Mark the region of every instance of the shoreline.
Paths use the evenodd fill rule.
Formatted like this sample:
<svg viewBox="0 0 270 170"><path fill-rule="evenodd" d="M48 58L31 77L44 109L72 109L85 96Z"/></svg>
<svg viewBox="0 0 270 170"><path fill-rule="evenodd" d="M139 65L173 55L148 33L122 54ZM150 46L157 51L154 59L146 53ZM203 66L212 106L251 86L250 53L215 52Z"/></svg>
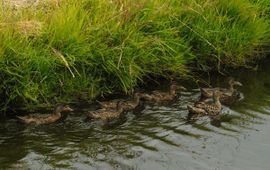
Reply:
<svg viewBox="0 0 270 170"><path fill-rule="evenodd" d="M269 2L265 1L231 0L209 2L205 0L189 2L184 0L180 1L172 0L165 2L151 0L146 2L141 0L134 4L127 1L71 1L62 1L54 5L46 5L42 4L22 9L2 11L0 17L0 66L1 74L0 93L2 97L0 104L2 112L13 107L19 107L34 108L39 105L53 105L57 103L67 103L77 98L87 101L93 100L97 97L118 92L129 94L140 84L149 80L149 75L171 79L194 79L193 71L208 72L214 70L221 72L235 68L244 68L261 59L268 54L270 34Z"/></svg>

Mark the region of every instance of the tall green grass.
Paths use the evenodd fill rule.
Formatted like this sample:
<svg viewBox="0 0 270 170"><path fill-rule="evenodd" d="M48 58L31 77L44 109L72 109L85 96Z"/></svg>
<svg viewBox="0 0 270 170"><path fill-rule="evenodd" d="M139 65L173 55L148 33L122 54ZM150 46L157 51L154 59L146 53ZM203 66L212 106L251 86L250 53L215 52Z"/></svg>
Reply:
<svg viewBox="0 0 270 170"><path fill-rule="evenodd" d="M221 69L221 67L232 67L247 66L252 61L265 55L264 47L269 44L269 21L266 17L261 15L261 10L259 4L255 3L251 3L245 0L225 0L221 1L196 0L192 1L186 1L185 5L188 12L183 14L185 18L189 18L183 24L187 26L182 35L186 35L186 41L189 42L192 47L193 51L196 55L196 60L199 67L205 70L213 69Z"/></svg>
<svg viewBox="0 0 270 170"><path fill-rule="evenodd" d="M188 75L195 63L204 71L210 68L219 69L223 67L236 67L243 66L265 54L264 50L269 44L269 21L266 12L262 12L262 5L256 1L240 0L211 1L203 0L170 0L166 1L158 0L139 0L135 2L128 0L82 0L78 1L73 0L69 1L62 1L57 5L43 5L20 9L15 11L4 7L0 15L0 92L1 96L0 101L1 108L5 109L12 106L36 106L42 104L53 104L57 102L67 102L79 99L90 100L97 96L119 91L130 94L137 84L146 80L148 75L153 75L167 77L175 76L182 77Z"/></svg>

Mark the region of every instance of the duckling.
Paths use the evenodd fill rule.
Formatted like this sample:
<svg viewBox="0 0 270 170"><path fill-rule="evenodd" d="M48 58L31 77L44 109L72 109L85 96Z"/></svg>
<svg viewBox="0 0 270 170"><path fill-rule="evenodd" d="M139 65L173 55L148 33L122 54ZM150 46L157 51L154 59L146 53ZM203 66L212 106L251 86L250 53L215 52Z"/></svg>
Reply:
<svg viewBox="0 0 270 170"><path fill-rule="evenodd" d="M116 108L119 101L123 101L123 99L114 99L114 100L99 102L101 101L97 101L101 108Z"/></svg>
<svg viewBox="0 0 270 170"><path fill-rule="evenodd" d="M134 94L133 100L122 102L122 106L124 111L129 111L135 109L140 103L140 99L143 98L144 95L142 93L138 92Z"/></svg>
<svg viewBox="0 0 270 170"><path fill-rule="evenodd" d="M136 108L139 104L141 97L143 97L143 94L139 92L138 92L134 94L133 99L134 100L125 101L122 99L116 99L111 101L99 102L98 102L101 106L101 108L110 108L114 109L116 108L118 103L121 101L121 104L124 110L124 111L128 111Z"/></svg>
<svg viewBox="0 0 270 170"><path fill-rule="evenodd" d="M221 111L222 107L220 100L221 92L217 90L215 90L211 93L213 93L212 99L213 97L213 103L207 103L203 101L194 103L196 104L193 105L195 106L187 105L187 108L190 114L194 114L205 115L214 116L218 115Z"/></svg>
<svg viewBox="0 0 270 170"><path fill-rule="evenodd" d="M170 87L170 88L169 92L167 92L157 91L157 90L152 92L151 94L143 95L143 99L144 98L147 100L154 102L164 102L174 100L176 96L176 91L179 90L186 90L186 88L182 86L177 86L179 85L172 84Z"/></svg>
<svg viewBox="0 0 270 170"><path fill-rule="evenodd" d="M89 112L87 116L88 118L93 119L100 119L104 121L110 120L111 119L118 118L124 110L122 105L123 103L123 101L119 101L116 108L102 108L98 110Z"/></svg>
<svg viewBox="0 0 270 170"><path fill-rule="evenodd" d="M235 80L231 78L228 83L229 84L229 88L228 89L224 88L202 88L200 89L201 93L201 100L206 100L204 99L209 98L213 96L213 90L217 90L221 92L220 101L221 103L226 105L230 105L236 101L240 96L240 92L238 90L234 89L234 86L242 86L242 84L240 82L236 81Z"/></svg>
<svg viewBox="0 0 270 170"><path fill-rule="evenodd" d="M69 107L70 106L64 105L58 105L54 110L53 114L32 114L25 116L17 116L18 119L22 122L26 124L34 124L38 125L43 124L48 124L53 123L60 119L62 116L61 112L70 112L74 110Z"/></svg>

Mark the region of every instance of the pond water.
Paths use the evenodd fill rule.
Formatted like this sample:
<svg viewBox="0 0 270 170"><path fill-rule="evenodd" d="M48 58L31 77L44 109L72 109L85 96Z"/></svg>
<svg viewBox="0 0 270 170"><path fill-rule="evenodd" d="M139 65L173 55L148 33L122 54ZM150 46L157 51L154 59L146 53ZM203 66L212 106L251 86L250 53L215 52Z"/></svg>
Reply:
<svg viewBox="0 0 270 170"><path fill-rule="evenodd" d="M176 101L165 105L148 104L136 111L125 114L119 121L106 125L99 122L93 122L85 121L87 107L75 107L76 113L70 113L65 120L55 124L38 126L27 126L18 123L15 118L0 119L0 169L119 169L167 169L208 170L212 169L225 170L266 170L270 169L270 75L270 68L267 63L256 72L248 71L241 71L234 76L245 85L240 90L244 95L244 99L229 108L224 106L220 120L211 120L207 117L203 117L194 122L188 122L186 105L198 97L198 92L183 92ZM214 81L216 85L223 85L224 79L216 77Z"/></svg>

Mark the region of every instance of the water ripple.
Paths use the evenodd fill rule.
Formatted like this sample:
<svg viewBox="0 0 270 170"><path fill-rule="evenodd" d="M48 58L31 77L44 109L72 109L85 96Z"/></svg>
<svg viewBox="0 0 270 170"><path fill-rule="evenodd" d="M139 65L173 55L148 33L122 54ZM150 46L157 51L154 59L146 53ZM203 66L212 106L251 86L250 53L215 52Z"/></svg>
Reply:
<svg viewBox="0 0 270 170"><path fill-rule="evenodd" d="M199 93L195 91L181 93L178 99L174 102L160 105L146 103L144 107L139 111L126 113L122 118L107 125L101 122L86 121L86 115L87 111L92 108L77 109L78 113L69 115L64 121L49 125L35 126L29 126L20 124L14 119L1 120L0 125L0 163L3 168L34 169L151 169L166 169L168 166L171 169L179 169L180 166L184 169L213 169L213 167L223 169L233 169L233 162L239 157L234 157L242 146L242 143L252 148L260 143L262 148L270 149L269 145L266 142L245 144L246 139L252 134L261 132L270 118L270 93L265 93L265 90L256 92L261 96L254 98L249 92L248 81L247 85L246 89L242 89L245 94L245 98L230 108L224 107L221 116L216 119L212 119L208 117L202 117L194 121L187 120L188 113L186 108L187 104L197 100ZM255 158L257 153L253 153Z"/></svg>

